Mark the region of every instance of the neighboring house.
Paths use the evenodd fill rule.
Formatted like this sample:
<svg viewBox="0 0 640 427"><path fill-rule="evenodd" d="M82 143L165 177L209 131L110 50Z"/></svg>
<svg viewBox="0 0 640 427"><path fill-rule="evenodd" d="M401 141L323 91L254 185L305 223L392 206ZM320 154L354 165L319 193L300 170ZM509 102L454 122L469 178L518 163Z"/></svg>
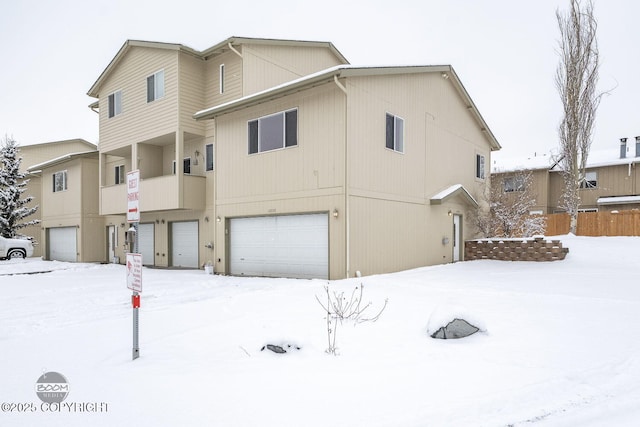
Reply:
<svg viewBox="0 0 640 427"><path fill-rule="evenodd" d="M610 211L619 210L640 209L640 137L636 137L634 141L629 141L626 137L621 139L619 151L610 150L602 151L592 151L589 155L586 170L586 176L579 193L581 201L580 212ZM563 212L561 201L564 185L561 171L554 156L537 156L537 157L515 161L508 160L492 164L492 179L503 179L512 175L518 170L526 170L531 171L534 178L533 183L537 205L534 212L547 214Z"/></svg>
<svg viewBox="0 0 640 427"><path fill-rule="evenodd" d="M43 259L76 262L100 262L105 260L104 244L105 240L105 221L98 213L98 151L94 150L68 154L31 166L28 172L39 177L42 184L41 195L41 225L43 237L41 244L43 248Z"/></svg>
<svg viewBox="0 0 640 427"><path fill-rule="evenodd" d="M21 172L28 172L28 177L29 181L26 188L25 195L30 195L35 198L28 206L39 206L39 209L31 216L24 220L30 220L35 219L42 220L42 204L41 195L42 187L40 175L29 172L31 166L69 153L90 150L96 150L96 146L82 139L70 139L23 146L19 146L20 151L19 153L22 158L21 167ZM21 234L34 237L37 243L34 247L34 252L33 256L42 256L44 252L43 242L45 237L43 233L42 224L26 227L20 230Z"/></svg>
<svg viewBox="0 0 640 427"><path fill-rule="evenodd" d="M99 100L90 106L100 113L99 176L99 213L105 217L105 227L126 223L126 173L137 168L141 173L139 249L147 266L198 267L211 260L222 274L326 278L333 279L389 272L462 259L462 241L475 235L470 219L489 174L491 151L501 148L450 66L382 67L352 67L331 43L238 38L234 37L202 52L177 44L127 41L87 93ZM121 244L108 256L122 256Z"/></svg>

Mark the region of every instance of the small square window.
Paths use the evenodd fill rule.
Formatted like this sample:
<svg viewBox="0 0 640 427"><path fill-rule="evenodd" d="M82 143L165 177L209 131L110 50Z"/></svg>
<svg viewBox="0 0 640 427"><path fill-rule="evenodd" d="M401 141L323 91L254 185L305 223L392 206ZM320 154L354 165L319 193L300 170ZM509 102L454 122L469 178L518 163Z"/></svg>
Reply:
<svg viewBox="0 0 640 427"><path fill-rule="evenodd" d="M206 171L210 171L214 170L214 155L213 144L207 144L205 148L205 155Z"/></svg>
<svg viewBox="0 0 640 427"><path fill-rule="evenodd" d="M161 98L164 97L164 70L160 70L152 75L147 77L147 101L148 103Z"/></svg>
<svg viewBox="0 0 640 427"><path fill-rule="evenodd" d="M66 171L61 171L57 172L52 175L53 181L53 192L59 192L67 190L67 171L65 170Z"/></svg>
<svg viewBox="0 0 640 427"><path fill-rule="evenodd" d="M388 113L386 115L386 148L402 153L404 152L404 119L401 118Z"/></svg>
<svg viewBox="0 0 640 427"><path fill-rule="evenodd" d="M485 156L478 154L476 156L476 175L475 173L476 178L481 179L485 179Z"/></svg>
<svg viewBox="0 0 640 427"><path fill-rule="evenodd" d="M588 171L590 172L586 172L585 176L581 183L580 188L583 189L590 189L597 188L597 172L595 171Z"/></svg>
<svg viewBox="0 0 640 427"><path fill-rule="evenodd" d="M108 96L108 117L111 118L122 113L122 91L116 91Z"/></svg>
<svg viewBox="0 0 640 427"><path fill-rule="evenodd" d="M125 166L123 165L117 165L114 170L115 180L114 182L116 185L125 183Z"/></svg>

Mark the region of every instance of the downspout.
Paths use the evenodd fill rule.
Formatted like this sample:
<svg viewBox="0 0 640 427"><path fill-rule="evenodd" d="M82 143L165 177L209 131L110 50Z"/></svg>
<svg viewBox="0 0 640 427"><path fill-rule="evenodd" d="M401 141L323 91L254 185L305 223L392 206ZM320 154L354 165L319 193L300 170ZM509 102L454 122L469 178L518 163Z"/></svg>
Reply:
<svg viewBox="0 0 640 427"><path fill-rule="evenodd" d="M236 49L232 46L231 42L229 42L228 45L229 49L239 56L241 58L243 58L242 54Z"/></svg>
<svg viewBox="0 0 640 427"><path fill-rule="evenodd" d="M345 179L344 181L345 185L344 195L345 199L344 205L345 227L345 262L346 278L350 278L350 216L349 177L348 168L349 162L347 136L347 107L348 95L346 87L338 81L338 75L334 75L334 82L337 86L345 95L344 124L344 147L345 151L344 155L345 163L344 167Z"/></svg>

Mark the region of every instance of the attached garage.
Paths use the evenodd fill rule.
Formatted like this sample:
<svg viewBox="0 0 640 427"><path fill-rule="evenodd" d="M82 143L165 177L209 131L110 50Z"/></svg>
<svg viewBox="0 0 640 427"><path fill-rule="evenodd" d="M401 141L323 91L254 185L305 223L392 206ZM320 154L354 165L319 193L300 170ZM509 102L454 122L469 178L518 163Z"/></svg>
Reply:
<svg viewBox="0 0 640 427"><path fill-rule="evenodd" d="M154 223L142 223L138 225L138 252L142 255L142 259L143 265L154 265L155 261L154 252Z"/></svg>
<svg viewBox="0 0 640 427"><path fill-rule="evenodd" d="M53 260L72 262L77 262L77 227L59 227L57 228L47 228L47 235L48 259Z"/></svg>
<svg viewBox="0 0 640 427"><path fill-rule="evenodd" d="M171 266L176 267L199 268L198 239L198 221L186 221L184 222L173 222L170 224L171 248Z"/></svg>
<svg viewBox="0 0 640 427"><path fill-rule="evenodd" d="M320 214L290 215L237 218L230 219L230 231L229 246L230 252L229 267L231 275L246 276L309 278L328 279L329 271L328 259L329 249L328 213Z"/></svg>

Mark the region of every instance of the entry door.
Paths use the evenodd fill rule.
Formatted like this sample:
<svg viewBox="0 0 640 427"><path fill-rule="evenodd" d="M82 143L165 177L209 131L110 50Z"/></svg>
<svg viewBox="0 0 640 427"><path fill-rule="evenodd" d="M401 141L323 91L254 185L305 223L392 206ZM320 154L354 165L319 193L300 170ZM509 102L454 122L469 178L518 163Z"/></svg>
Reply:
<svg viewBox="0 0 640 427"><path fill-rule="evenodd" d="M186 222L175 222L171 223L171 266L178 267L198 268L198 221L188 221Z"/></svg>
<svg viewBox="0 0 640 427"><path fill-rule="evenodd" d="M458 262L461 258L461 220L462 216L457 214L453 216L453 262Z"/></svg>
<svg viewBox="0 0 640 427"><path fill-rule="evenodd" d="M115 225L111 225L107 227L108 243L108 257L107 261L110 263L114 262L115 255L115 251L117 246L117 233Z"/></svg>

